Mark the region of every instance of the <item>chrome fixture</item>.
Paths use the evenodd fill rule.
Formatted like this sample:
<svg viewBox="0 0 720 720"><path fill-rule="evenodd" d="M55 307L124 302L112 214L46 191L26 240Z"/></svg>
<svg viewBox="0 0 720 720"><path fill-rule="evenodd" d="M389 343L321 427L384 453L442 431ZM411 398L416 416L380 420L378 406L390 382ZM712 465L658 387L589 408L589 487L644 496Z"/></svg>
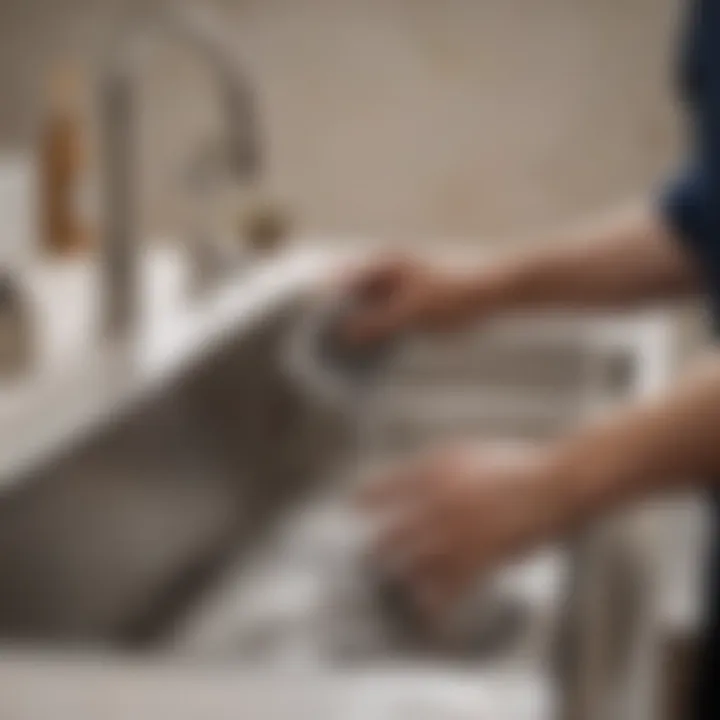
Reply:
<svg viewBox="0 0 720 720"><path fill-rule="evenodd" d="M120 29L101 76L100 89L104 187L103 279L104 331L112 339L123 337L133 326L137 316L140 246L137 189L138 181L136 130L137 112L135 94L140 65L145 56L146 41L160 35L168 35L193 47L213 70L225 118L225 128L215 156L223 162L225 171L238 183L250 182L261 173L262 157L255 94L236 56L233 39L219 20L198 6L168 1L136 15Z"/></svg>

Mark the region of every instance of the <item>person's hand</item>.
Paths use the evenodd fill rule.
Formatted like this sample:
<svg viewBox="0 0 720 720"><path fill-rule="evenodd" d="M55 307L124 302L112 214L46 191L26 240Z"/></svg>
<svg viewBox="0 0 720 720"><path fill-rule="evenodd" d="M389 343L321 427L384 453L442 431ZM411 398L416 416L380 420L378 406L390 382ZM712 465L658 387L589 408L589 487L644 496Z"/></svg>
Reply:
<svg viewBox="0 0 720 720"><path fill-rule="evenodd" d="M407 586L421 608L432 614L449 607L478 576L500 562L534 547L563 530L565 498L558 477L552 448L529 448L521 446L472 447L468 445L443 448L405 463L363 488L360 500L369 513L381 520L375 551L377 563Z"/></svg>
<svg viewBox="0 0 720 720"><path fill-rule="evenodd" d="M470 297L481 294L481 283L474 289L473 282L459 273L437 267L418 259L386 256L378 258L352 270L343 280L344 287L358 299L358 309L349 320L346 331L350 341L361 343L381 341L410 330L435 331L454 330L475 315L477 308Z"/></svg>

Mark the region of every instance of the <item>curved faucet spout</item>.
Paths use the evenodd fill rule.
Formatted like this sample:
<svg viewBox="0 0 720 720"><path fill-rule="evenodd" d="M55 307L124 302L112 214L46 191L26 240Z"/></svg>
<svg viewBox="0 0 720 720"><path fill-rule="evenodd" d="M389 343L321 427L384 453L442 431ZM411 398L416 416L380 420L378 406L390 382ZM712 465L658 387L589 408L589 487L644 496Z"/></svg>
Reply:
<svg viewBox="0 0 720 720"><path fill-rule="evenodd" d="M147 41L163 34L189 45L207 62L215 76L220 102L224 112L224 130L219 153L227 171L237 182L252 182L262 174L263 157L255 93L240 65L231 37L226 28L217 18L197 6L174 2L164 2L133 18L119 30L103 71L100 84L101 124L104 170L104 222L103 255L104 331L111 340L123 337L134 327L138 312L138 282L140 254L139 217L135 190L138 185L135 134L136 114L134 92Z"/></svg>

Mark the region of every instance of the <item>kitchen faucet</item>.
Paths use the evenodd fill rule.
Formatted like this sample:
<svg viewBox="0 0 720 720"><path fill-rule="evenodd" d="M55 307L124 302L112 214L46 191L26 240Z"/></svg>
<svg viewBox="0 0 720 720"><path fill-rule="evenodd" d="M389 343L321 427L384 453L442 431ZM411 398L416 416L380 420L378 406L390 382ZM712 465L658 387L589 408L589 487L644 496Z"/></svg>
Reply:
<svg viewBox="0 0 720 720"><path fill-rule="evenodd" d="M233 38L217 18L196 6L177 2L164 2L134 17L119 30L101 76L100 91L104 205L102 259L103 329L108 339L122 339L133 329L139 310L139 276L142 251L140 235L137 190L139 173L135 156L137 111L134 94L146 41L158 35L168 35L190 45L204 58L214 73L225 117L223 134L217 154L225 172L237 183L254 180L263 170L255 94L239 64L233 45Z"/></svg>

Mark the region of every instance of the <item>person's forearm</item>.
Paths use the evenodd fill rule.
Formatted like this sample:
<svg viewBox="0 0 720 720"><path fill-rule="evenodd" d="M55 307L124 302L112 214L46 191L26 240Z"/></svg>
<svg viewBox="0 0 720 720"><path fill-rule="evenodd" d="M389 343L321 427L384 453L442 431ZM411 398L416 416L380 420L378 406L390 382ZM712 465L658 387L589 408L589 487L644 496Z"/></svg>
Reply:
<svg viewBox="0 0 720 720"><path fill-rule="evenodd" d="M548 483L557 485L551 488L561 511L571 523L579 522L610 507L665 490L676 490L706 483L720 483L720 353L712 355L671 392L665 396L625 410L575 435L557 447L552 459Z"/></svg>
<svg viewBox="0 0 720 720"><path fill-rule="evenodd" d="M465 291L469 302L484 308L488 303L488 291L493 293L492 302L500 311L555 308L617 309L692 294L698 287L695 269L676 240L669 237L660 220L647 209L633 208L615 214L589 226L577 228L561 237L538 243L533 247L482 270L482 282L474 283L472 277L466 277Z"/></svg>

